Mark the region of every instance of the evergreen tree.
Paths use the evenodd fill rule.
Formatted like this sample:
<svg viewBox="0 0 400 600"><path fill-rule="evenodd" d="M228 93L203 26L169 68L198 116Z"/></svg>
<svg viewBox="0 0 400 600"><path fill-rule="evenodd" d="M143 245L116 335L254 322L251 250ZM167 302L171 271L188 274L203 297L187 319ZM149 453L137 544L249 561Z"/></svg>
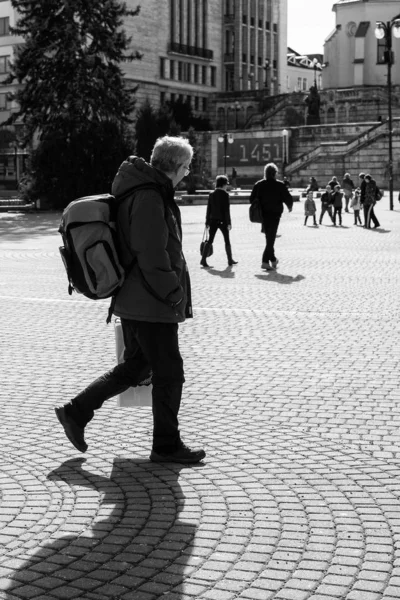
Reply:
<svg viewBox="0 0 400 600"><path fill-rule="evenodd" d="M124 2L117 0L43 0L38 2L23 0L10 0L19 17L12 33L25 39L16 55L7 83L16 82L21 85L15 95L19 107L6 124L18 122L23 125L23 142L29 146L37 136L40 142L32 157L32 193L38 197L46 191L60 207L72 199L76 189L76 181L86 179L85 187L95 193L108 190L110 183L110 171L114 172L127 152L125 134L135 102L133 90L129 90L125 82L120 63L141 57L138 53L129 53L129 40L122 27L125 18L136 15L139 9L129 10ZM71 183L75 176L75 182L71 190ZM86 170L82 175L82 164ZM97 149L96 143L103 144Z"/></svg>

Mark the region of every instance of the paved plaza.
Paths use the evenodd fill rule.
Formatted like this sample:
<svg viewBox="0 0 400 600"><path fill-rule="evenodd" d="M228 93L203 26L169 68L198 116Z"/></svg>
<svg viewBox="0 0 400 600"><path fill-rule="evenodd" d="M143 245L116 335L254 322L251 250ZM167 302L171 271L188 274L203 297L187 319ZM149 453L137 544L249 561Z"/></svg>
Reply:
<svg viewBox="0 0 400 600"><path fill-rule="evenodd" d="M78 295L68 296L66 276L57 250L61 240L57 230L60 214L0 214L1 385L0 390L0 599L158 600L400 600L400 207L396 196L394 212L385 196L376 210L382 228L370 231L353 225L353 215L344 213L343 226L334 228L327 220L321 227L304 226L304 201L295 203L293 213L284 212L276 245L279 267L277 273L260 270L263 242L259 226L248 221L248 205L233 205L231 238L236 267L227 268L222 237L218 232L209 271L199 268L199 246L204 228L205 206L182 206L185 251L192 277L195 318L180 326L186 378L180 421L185 443L206 448L205 463L193 466L150 463L152 410L118 408L115 398L107 402L87 428L88 453L81 455L67 441L52 408L66 401L115 362L114 326L105 323L109 301L92 302Z"/></svg>

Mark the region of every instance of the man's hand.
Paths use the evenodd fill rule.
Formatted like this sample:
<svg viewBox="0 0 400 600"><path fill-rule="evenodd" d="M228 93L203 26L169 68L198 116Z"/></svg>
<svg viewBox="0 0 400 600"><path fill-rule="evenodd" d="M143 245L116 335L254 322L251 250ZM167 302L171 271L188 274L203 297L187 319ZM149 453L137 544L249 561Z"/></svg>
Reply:
<svg viewBox="0 0 400 600"><path fill-rule="evenodd" d="M232 229L232 225L230 223L227 227L229 231Z"/></svg>
<svg viewBox="0 0 400 600"><path fill-rule="evenodd" d="M289 210L287 211L292 212L293 208L294 207L291 207L287 209Z"/></svg>

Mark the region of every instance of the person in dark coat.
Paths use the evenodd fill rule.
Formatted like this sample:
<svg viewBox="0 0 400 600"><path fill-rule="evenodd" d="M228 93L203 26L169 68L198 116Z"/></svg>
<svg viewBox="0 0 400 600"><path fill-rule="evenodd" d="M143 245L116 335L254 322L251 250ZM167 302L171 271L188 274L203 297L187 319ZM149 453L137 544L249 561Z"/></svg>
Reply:
<svg viewBox="0 0 400 600"><path fill-rule="evenodd" d="M381 194L375 180L371 176L370 174L366 174L364 180L365 185L361 191L361 202L363 206L364 214L364 227L371 229L371 219L374 225L374 228L380 227L380 224L375 214L374 209L377 200L381 199Z"/></svg>
<svg viewBox="0 0 400 600"><path fill-rule="evenodd" d="M331 185L327 184L325 192L322 193L321 198L321 211L319 220L319 224L322 224L323 217L326 211L327 212L333 224L334 222L332 212L332 204L333 202Z"/></svg>
<svg viewBox="0 0 400 600"><path fill-rule="evenodd" d="M330 185L332 192L334 191L336 186L338 185L338 181L336 176L332 176L332 178L329 182L328 185Z"/></svg>
<svg viewBox="0 0 400 600"><path fill-rule="evenodd" d="M205 244L203 254L200 263L203 267L209 268L207 261L209 247L213 242L217 231L219 228L225 240L225 248L229 267L238 263L232 258L232 251L230 241L229 232L231 228L230 203L229 196L227 189L229 182L226 176L221 175L216 177L216 189L209 194L206 216L206 226L209 230L209 236L208 240Z"/></svg>
<svg viewBox="0 0 400 600"><path fill-rule="evenodd" d="M274 163L268 163L264 169L264 179L257 181L253 188L250 197L251 204L257 197L260 201L263 222L262 225L262 230L265 234L266 240L266 245L262 257L262 263L261 268L268 270L275 270L279 261L276 256L274 247L277 233L281 217L285 204L290 212L292 211L293 203L292 197L284 183L276 179L278 169Z"/></svg>
<svg viewBox="0 0 400 600"><path fill-rule="evenodd" d="M319 186L317 181L315 177L313 176L311 176L309 180L309 184L306 189L306 192L313 191L311 192L316 192L319 190Z"/></svg>
<svg viewBox="0 0 400 600"><path fill-rule="evenodd" d="M149 164L141 158L132 156L122 163L112 185L113 196L121 195L131 187L141 184L149 188L137 191L123 200L118 208L117 219L117 232L122 263L127 272L126 278L116 297L113 314L120 316L125 346L124 361L97 379L66 404L54 409L67 437L77 450L85 452L88 446L84 438L85 428L106 400L140 383L152 373L153 442L150 459L155 462L196 463L205 457L204 450L192 450L183 443L180 436L178 417L184 379L183 363L178 344L178 324L192 316L189 275L182 249L182 234L180 210L174 200L174 188L189 172L194 148L182 137L165 136L156 140Z"/></svg>

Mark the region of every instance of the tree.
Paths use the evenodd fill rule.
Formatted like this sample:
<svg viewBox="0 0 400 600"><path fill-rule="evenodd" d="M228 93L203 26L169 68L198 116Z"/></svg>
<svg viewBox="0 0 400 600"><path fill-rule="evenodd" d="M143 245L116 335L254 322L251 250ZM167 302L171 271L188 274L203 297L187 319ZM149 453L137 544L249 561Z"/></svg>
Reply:
<svg viewBox="0 0 400 600"><path fill-rule="evenodd" d="M23 143L30 146L36 137L39 141L32 155L32 193L39 196L45 192L54 199L53 205L61 207L80 193L79 180L87 191L108 191L112 175L127 152L126 134L135 103L134 90L128 89L120 66L123 62L140 58L139 52L129 53L129 39L122 28L124 19L138 14L139 9L129 10L124 2L116 0L44 0L37 2L22 0L10 0L19 17L12 33L23 37L24 43L17 52L7 83L16 82L21 85L15 95L19 108L5 124L20 122L23 126Z"/></svg>

